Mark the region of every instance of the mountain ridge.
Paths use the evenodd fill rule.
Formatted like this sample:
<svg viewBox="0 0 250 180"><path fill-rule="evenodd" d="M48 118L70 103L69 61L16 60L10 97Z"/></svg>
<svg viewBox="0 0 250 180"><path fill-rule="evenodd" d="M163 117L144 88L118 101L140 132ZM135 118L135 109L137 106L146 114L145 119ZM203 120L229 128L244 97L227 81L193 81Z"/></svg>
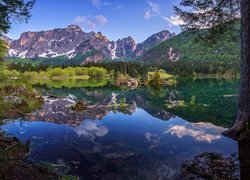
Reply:
<svg viewBox="0 0 250 180"><path fill-rule="evenodd" d="M8 52L7 57L14 58L29 58L33 59L40 58L54 58L62 56L65 56L70 59L75 57L79 55L85 55L86 53L93 54L92 57L87 57L89 61L98 62L104 59L130 59L138 57L154 46L162 42L175 36L175 34L170 32L166 30L154 34L141 43L136 43L134 39L130 36L114 41L109 40L107 37L100 32L96 33L92 31L88 33L84 32L79 26L75 25L70 25L65 28L56 28L51 30L32 32L30 31L22 33L19 39L13 40L9 40L10 48ZM96 52L96 54L90 53L88 52ZM84 61L85 59L81 60Z"/></svg>
<svg viewBox="0 0 250 180"><path fill-rule="evenodd" d="M213 43L209 43L210 39L205 39L200 37L201 34L205 35L205 36L212 32L208 29L194 30L188 30L181 33L166 41L160 43L150 49L142 55L139 59L142 62L149 64L154 64L161 65L165 63L180 61L185 62L227 62L225 63L239 62L240 58L240 21L236 21L229 22L222 30L222 34L218 35L212 39Z"/></svg>

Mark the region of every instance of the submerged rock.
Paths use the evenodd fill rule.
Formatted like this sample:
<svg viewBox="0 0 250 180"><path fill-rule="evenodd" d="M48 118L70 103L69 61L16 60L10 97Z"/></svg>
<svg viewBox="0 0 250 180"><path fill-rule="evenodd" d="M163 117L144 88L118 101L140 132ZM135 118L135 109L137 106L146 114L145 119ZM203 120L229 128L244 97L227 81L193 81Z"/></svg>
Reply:
<svg viewBox="0 0 250 180"><path fill-rule="evenodd" d="M106 158L115 159L120 159L118 158L125 159L136 155L136 153L132 152L123 152L119 153L109 153L105 155Z"/></svg>
<svg viewBox="0 0 250 180"><path fill-rule="evenodd" d="M173 169L163 164L161 164L157 170L157 174L159 178L158 178L159 180L168 179L172 179L176 173L177 172Z"/></svg>
<svg viewBox="0 0 250 180"><path fill-rule="evenodd" d="M20 97L14 96L4 96L3 99L5 103L8 103L20 105L24 102L23 101Z"/></svg>

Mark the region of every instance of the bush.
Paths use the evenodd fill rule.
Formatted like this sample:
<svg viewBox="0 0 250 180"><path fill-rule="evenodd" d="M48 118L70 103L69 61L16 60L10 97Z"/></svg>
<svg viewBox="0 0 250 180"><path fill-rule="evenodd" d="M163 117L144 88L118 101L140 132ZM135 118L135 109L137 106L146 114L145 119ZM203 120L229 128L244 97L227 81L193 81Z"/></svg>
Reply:
<svg viewBox="0 0 250 180"><path fill-rule="evenodd" d="M160 72L158 71L157 70L149 81L149 85L155 88L159 88L163 85L163 81L160 76Z"/></svg>
<svg viewBox="0 0 250 180"><path fill-rule="evenodd" d="M96 78L98 79L105 78L107 75L108 74L106 69L97 67L90 67L88 70L88 74L90 77L91 78Z"/></svg>

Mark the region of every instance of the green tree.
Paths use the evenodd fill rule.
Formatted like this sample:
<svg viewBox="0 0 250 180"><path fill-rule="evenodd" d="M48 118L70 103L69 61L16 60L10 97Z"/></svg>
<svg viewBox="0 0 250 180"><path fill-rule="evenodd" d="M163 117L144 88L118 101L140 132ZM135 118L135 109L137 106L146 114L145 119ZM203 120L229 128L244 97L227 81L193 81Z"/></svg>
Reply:
<svg viewBox="0 0 250 180"><path fill-rule="evenodd" d="M7 33L8 31L11 27L11 23L14 21L15 22L27 22L31 15L30 16L30 11L33 6L35 2L35 0L28 1L22 0L0 0L0 35L3 33Z"/></svg>
<svg viewBox="0 0 250 180"><path fill-rule="evenodd" d="M7 33L11 26L11 23L14 19L14 21L23 22L27 22L28 18L29 20L30 15L29 11L33 6L35 2L35 0L33 0L26 2L23 0L0 0L0 36L2 36L2 33ZM3 61L3 58L5 55L8 47L5 41L0 39L0 61ZM3 72L2 70L4 65L0 62L0 70L1 70L0 74L3 79Z"/></svg>
<svg viewBox="0 0 250 180"><path fill-rule="evenodd" d="M222 27L226 26L235 20L241 18L241 76L239 104L238 109L238 113L236 121L234 126L229 130L224 133L226 135L232 138L237 139L239 138L240 134L244 129L246 125L246 123L250 122L250 57L250 24L249 26L250 18L250 0L182 0L181 5L185 7L191 7L192 11L187 11L175 6L174 8L176 13L186 24L182 25L183 30L191 29L204 28L208 28L212 30L211 39L216 39L218 35L224 34L221 31Z"/></svg>
<svg viewBox="0 0 250 180"><path fill-rule="evenodd" d="M149 85L155 88L160 88L163 84L163 82L160 76L160 72L158 71L156 71L153 76L149 81Z"/></svg>
<svg viewBox="0 0 250 180"><path fill-rule="evenodd" d="M250 0L182 0L181 5L188 7L192 7L193 11L189 12L176 7L174 7L177 15L186 23L183 27L188 28L201 28L207 27L215 30L215 34L220 30L219 26L230 23L233 20L241 17L241 63L240 92L238 109L237 118L233 127L229 130L223 133L225 135L234 139L239 140L239 156L240 161L241 173L241 179L250 179L250 158L248 153L249 147L249 140L240 140L239 139L241 135L245 131L247 126L250 122L250 23ZM218 38L215 35L210 37L214 37Z"/></svg>

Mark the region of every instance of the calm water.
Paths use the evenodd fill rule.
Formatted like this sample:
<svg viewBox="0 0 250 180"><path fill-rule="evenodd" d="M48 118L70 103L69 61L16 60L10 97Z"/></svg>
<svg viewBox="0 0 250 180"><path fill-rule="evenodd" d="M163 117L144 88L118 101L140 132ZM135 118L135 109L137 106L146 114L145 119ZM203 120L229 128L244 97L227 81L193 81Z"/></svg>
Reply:
<svg viewBox="0 0 250 180"><path fill-rule="evenodd" d="M181 165L184 161L204 152L215 152L228 156L232 153L237 152L237 143L221 135L224 130L231 126L235 117L237 105L238 81L198 80L193 80L180 81L175 87L166 87L160 90L155 90L144 87L132 90L128 89L122 89L107 85L102 87L54 88L48 88L40 85L36 87L65 99L69 94L80 100L88 101L90 105L99 104L108 104L115 95L118 102L120 98L125 98L127 103L133 104L133 108L128 111L106 109L101 112L95 112L87 116L83 116L80 122L76 123L66 114L63 119L60 115L44 118L40 110L40 118L30 119L21 119L9 120L0 128L9 135L17 137L24 142L28 140L32 141L29 159L35 162L52 165L58 173L75 175L87 179L155 179L174 178L178 174ZM47 103L53 103L57 100L52 100Z"/></svg>

